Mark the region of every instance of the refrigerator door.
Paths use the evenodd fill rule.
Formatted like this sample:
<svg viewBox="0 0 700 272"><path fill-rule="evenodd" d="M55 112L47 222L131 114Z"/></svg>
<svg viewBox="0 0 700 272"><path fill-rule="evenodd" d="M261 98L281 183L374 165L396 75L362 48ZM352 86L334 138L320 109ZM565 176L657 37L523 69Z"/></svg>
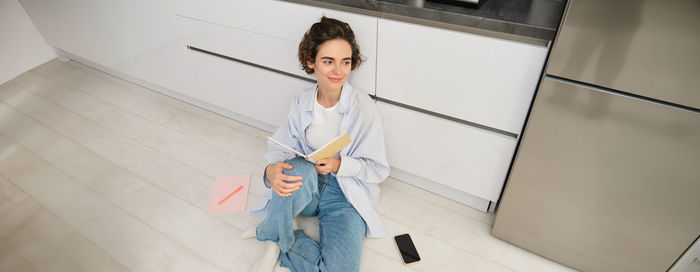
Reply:
<svg viewBox="0 0 700 272"><path fill-rule="evenodd" d="M658 1L652 0L571 0L565 17L551 53L546 73L560 77L604 87L685 106L700 109L700 28L700 1L691 0Z"/></svg>
<svg viewBox="0 0 700 272"><path fill-rule="evenodd" d="M698 162L700 155L700 113L623 96L546 77L542 83L498 210L492 232L495 236L548 258L584 271L666 271L700 234L700 168Z"/></svg>

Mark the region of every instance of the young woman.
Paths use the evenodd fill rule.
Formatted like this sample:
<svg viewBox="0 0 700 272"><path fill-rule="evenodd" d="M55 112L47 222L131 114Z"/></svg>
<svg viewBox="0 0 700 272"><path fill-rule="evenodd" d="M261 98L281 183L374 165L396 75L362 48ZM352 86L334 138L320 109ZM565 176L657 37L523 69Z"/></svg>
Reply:
<svg viewBox="0 0 700 272"><path fill-rule="evenodd" d="M310 74L314 73L318 83L315 87L297 95L291 106L286 123L275 132L272 138L304 154L310 154L344 132L348 133L352 142L335 156L319 160L315 165L270 142L268 152L265 156L268 164L265 170L265 185L272 190L263 199L263 208L253 212L259 214L265 214L265 219L256 229L257 240L276 242L280 250L279 256L281 265L293 271L359 271L363 237L380 237L386 235L386 231L377 211L379 192L378 184L388 176L389 168L386 158L382 120L378 109L367 93L352 87L347 81L351 71L359 66L362 60L353 32L348 24L332 18L322 17L320 21L312 25L299 45L298 57L303 70ZM301 230L293 230L293 220L296 215L308 216L318 216L320 224L320 244L310 238Z"/></svg>

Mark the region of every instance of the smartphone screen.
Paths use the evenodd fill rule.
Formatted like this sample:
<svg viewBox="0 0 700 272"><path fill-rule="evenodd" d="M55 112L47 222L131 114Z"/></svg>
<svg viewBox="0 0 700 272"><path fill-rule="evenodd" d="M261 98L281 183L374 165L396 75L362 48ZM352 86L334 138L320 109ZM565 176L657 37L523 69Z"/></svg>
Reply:
<svg viewBox="0 0 700 272"><path fill-rule="evenodd" d="M420 257L415 247L409 234L403 234L394 237L399 250L405 264L408 264L420 261Z"/></svg>

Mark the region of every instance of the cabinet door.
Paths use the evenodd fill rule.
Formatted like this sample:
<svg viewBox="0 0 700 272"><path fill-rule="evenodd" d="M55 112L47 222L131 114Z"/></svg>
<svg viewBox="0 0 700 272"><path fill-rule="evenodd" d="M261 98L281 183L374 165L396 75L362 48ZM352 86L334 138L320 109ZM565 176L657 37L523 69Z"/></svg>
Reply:
<svg viewBox="0 0 700 272"><path fill-rule="evenodd" d="M546 47L528 44L395 21L380 19L378 26L377 96L461 119L514 133L519 135L544 64L547 51Z"/></svg>
<svg viewBox="0 0 700 272"><path fill-rule="evenodd" d="M191 50L189 54L192 63L197 85L196 91L186 94L192 97L255 120L265 123L264 129L280 127L286 119L290 104L297 93L314 86L312 83L258 68Z"/></svg>
<svg viewBox="0 0 700 272"><path fill-rule="evenodd" d="M174 91L185 92L192 89L194 85L190 69L185 62L186 49L177 32L172 4L169 0L130 1L124 0L109 0L111 6L129 52L137 69L143 80L147 81Z"/></svg>
<svg viewBox="0 0 700 272"><path fill-rule="evenodd" d="M194 19L200 23L207 22L230 30L248 38L244 39L238 39L237 43L229 46L237 46L237 58L254 63L302 76L307 76L300 68L297 58L298 45L307 29L323 15L345 21L352 27L362 54L366 57L366 62L351 74L350 80L354 86L373 94L375 89L377 18L373 17L281 1L261 0L240 0L236 1L218 0L205 1L189 0L175 0L175 7L177 15L190 19ZM277 48L271 51L267 48Z"/></svg>
<svg viewBox="0 0 700 272"><path fill-rule="evenodd" d="M107 0L21 0L21 2L46 41L49 44L69 53L103 66L139 78L134 68Z"/></svg>
<svg viewBox="0 0 700 272"><path fill-rule="evenodd" d="M498 200L515 147L516 140L512 138L410 110L384 103L378 102L384 118L388 161L391 166L421 177L494 202Z"/></svg>
<svg viewBox="0 0 700 272"><path fill-rule="evenodd" d="M283 1L261 0L239 0L235 1L221 0L202 1L194 0L175 0L175 6L176 14L183 16L252 32L259 33L282 39L299 42L307 29L323 15L345 21L352 27L363 53L369 58L376 58L376 30L377 18L363 15L293 3Z"/></svg>
<svg viewBox="0 0 700 272"><path fill-rule="evenodd" d="M289 73L302 77L313 79L313 76L308 75L300 69L296 56L299 43L280 39L261 34L195 20L193 19L177 16L178 23L183 40L187 45L233 58Z"/></svg>

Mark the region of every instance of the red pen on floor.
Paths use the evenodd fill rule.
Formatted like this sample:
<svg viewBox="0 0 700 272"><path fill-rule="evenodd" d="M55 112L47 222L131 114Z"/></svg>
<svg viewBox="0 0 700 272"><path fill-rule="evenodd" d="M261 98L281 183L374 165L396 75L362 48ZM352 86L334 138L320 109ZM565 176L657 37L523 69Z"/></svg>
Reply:
<svg viewBox="0 0 700 272"><path fill-rule="evenodd" d="M232 196L238 192L243 188L243 185L240 186L234 191L225 197L225 198L218 202L218 205L220 205Z"/></svg>

